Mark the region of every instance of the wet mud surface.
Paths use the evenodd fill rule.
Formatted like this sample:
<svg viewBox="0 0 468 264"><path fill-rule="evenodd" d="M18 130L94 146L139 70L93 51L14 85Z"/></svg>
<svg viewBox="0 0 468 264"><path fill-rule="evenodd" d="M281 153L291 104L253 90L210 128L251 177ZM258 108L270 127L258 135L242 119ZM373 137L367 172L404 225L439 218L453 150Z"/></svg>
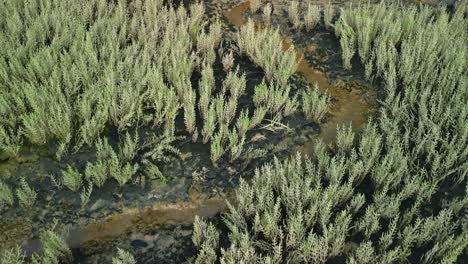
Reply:
<svg viewBox="0 0 468 264"><path fill-rule="evenodd" d="M2 212L0 223L0 243L2 250L20 244L27 256L42 249L38 238L41 229L52 225L53 219L58 222L61 230L65 230L65 239L78 256L77 263L94 263L103 258L108 260L117 251L117 246L139 254L136 250L141 248L150 253L162 251L161 247L168 243L161 243L163 237L171 237L172 230L179 228L181 237L177 239L172 238L173 244L168 246L178 256L185 252L186 245L191 245L191 225L196 215L208 218L218 215L225 210L226 202L229 198L240 177L248 176L253 168L271 159L273 155L285 158L291 154L287 151L298 145L289 139L301 136L300 131L308 128L297 122L297 129L289 131L271 131L259 129L249 132L250 143L251 147L268 149L268 156L258 157L235 164L223 161L215 168L211 163L208 145L180 142L178 146L182 153L181 157L173 158L170 162L158 164L167 182L156 179L148 179L138 175L121 189L113 180L108 180L102 188L95 188L87 205L82 208L79 193L74 193L64 187L60 189L54 186L50 176L58 178L68 162L82 170L92 153L85 150L68 157L66 163L56 161L46 153L36 151L24 153L17 160L2 162L0 166L2 177L14 191L18 186L19 178L24 177L37 192L37 200L32 208L25 209L18 206ZM167 262L163 261L165 254L158 254L158 263L181 263L172 261L174 256L167 256ZM153 236L153 242L133 242L135 237Z"/></svg>

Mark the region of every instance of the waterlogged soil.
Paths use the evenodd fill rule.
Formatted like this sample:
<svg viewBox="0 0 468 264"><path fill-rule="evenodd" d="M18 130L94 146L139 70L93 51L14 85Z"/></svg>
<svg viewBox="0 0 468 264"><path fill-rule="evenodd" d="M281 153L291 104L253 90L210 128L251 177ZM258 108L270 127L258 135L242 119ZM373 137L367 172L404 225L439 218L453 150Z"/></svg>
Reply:
<svg viewBox="0 0 468 264"><path fill-rule="evenodd" d="M192 224L196 215L220 221L220 214L226 210L226 200L232 200L233 190L238 184L239 178L252 176L254 168L271 160L274 156L284 159L298 151L307 154L311 153L316 140L321 140L332 146L336 135L337 126L350 124L357 133L374 113L377 95L375 85L362 79L363 73L356 62L351 73L341 67L340 47L332 33L321 27L311 32L296 32L292 30L285 16L285 7L274 2L274 12L270 25L279 28L283 37L284 50L294 45L299 57L298 74L292 77L292 85L297 89L309 89L316 81L321 92L327 92L334 98L329 114L321 124L310 123L299 113L283 120L287 127L271 129L260 128L248 133L249 145L256 149L266 149L267 157L257 157L232 164L224 160L214 167L210 162L209 146L187 140L177 142L176 147L181 149L182 157L173 157L170 162L159 164L161 172L166 176L167 182L138 176L130 183L121 188L111 179L100 189L95 188L88 204L82 208L79 195L63 188L53 187L51 175L57 179L69 163L83 171L87 162L94 160L93 148L85 148L76 153L67 155L64 160L58 161L53 157L54 148L28 148L16 160L0 161L0 176L15 190L18 186L18 179L24 176L39 195L33 208L25 209L18 206L2 212L0 223L0 248L9 248L19 243L27 255L40 250L39 233L42 228L50 227L54 218L59 224L58 229L66 231L64 236L74 252L75 263L109 263L118 246L136 255L139 263L185 263L196 253L191 241ZM233 42L235 31L251 17L259 25L266 26L259 14L250 14L248 2L223 1L205 1L211 18L218 16L224 19L227 36L226 43ZM236 62L248 76L248 91L263 79L263 72L244 58L236 58ZM110 143L116 145L116 138L111 138Z"/></svg>
<svg viewBox="0 0 468 264"><path fill-rule="evenodd" d="M189 201L176 203L149 206L143 209L129 208L118 214L113 215L104 220L76 229L69 233L68 242L82 261L82 263L108 263L116 247L124 248L135 253L140 257L144 256L152 261L142 263L173 263L180 263L194 254L190 240L193 220L196 215L210 219L226 209L225 201L231 198L224 195L218 195L209 198L195 191L191 191Z"/></svg>
<svg viewBox="0 0 468 264"><path fill-rule="evenodd" d="M41 229L50 227L55 219L59 224L57 229L66 231L64 236L67 242L76 253L79 263L94 263L99 260L108 259L103 263L109 263L110 257L115 254L117 246L138 254L139 249L150 252L163 252L161 238L169 236L175 227L181 230L179 239L173 239L175 244L169 246L175 255L159 254L159 263L172 263L174 256L185 256L186 245L190 245L191 225L196 215L208 218L213 217L226 209L226 201L232 197L232 189L239 184L239 177L247 177L252 174L252 169L272 159L274 155L284 159L292 154L288 151L299 145L292 138L305 138L309 134L319 132L308 128L301 117L291 117L293 125L290 129L273 131L260 129L248 132L249 144L253 149L265 149L268 154L263 157L254 157L250 160L245 159L232 164L223 159L216 167L211 163L208 145L186 141L175 143L182 153L180 157L174 157L168 163L158 164L167 181L146 178L137 173L132 182L121 188L111 179L100 190L95 186L89 203L82 207L79 194L72 192L65 187L59 188L54 185L52 178L58 179L69 163L83 172L88 161L93 161L94 150L85 148L78 153L68 155L64 160L58 161L49 153L33 148L16 159L0 162L1 177L14 191L19 187L19 178L26 178L31 187L37 192L37 199L32 208L23 208L18 205L3 211L0 220L0 248L7 249L19 244L28 256L40 250L39 233ZM158 243L137 237L151 236L153 240L157 238ZM115 145L116 141L111 139L110 143Z"/></svg>

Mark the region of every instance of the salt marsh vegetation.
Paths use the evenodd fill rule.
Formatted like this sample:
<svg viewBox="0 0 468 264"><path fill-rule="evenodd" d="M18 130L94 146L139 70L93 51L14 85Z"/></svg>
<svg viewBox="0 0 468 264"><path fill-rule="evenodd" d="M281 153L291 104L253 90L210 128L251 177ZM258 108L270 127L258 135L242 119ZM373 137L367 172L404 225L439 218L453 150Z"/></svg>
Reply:
<svg viewBox="0 0 468 264"><path fill-rule="evenodd" d="M404 7L399 4L380 3L376 5L364 4L340 8L338 21L334 22L334 6L325 7L325 27L338 37L342 49L343 67L351 70L353 59L358 58L365 69L367 77L382 81L385 93L377 119L370 122L358 137L347 127L339 127L335 147L330 149L317 142L313 156L304 159L300 156L284 162L278 160L255 171L252 181L241 181L234 204L229 205L224 222L229 231L229 245L218 251L208 251L207 248L220 247L213 226L201 220L195 222L194 241L205 241L196 245L201 249L196 260L207 263L218 261L225 263L253 262L276 263L328 263L336 261L350 263L456 263L468 246L466 212L468 163L466 159L468 147L467 136L467 70L466 44L467 34L466 3L460 3L453 13L428 7Z"/></svg>
<svg viewBox="0 0 468 264"><path fill-rule="evenodd" d="M169 210L191 210L184 224L194 222L190 242L195 248L188 260L201 263L456 263L466 254L468 239L466 213L468 201L467 50L468 4L461 3L450 9L387 2L345 5L319 2L285 1L285 5L249 0L241 17L245 22L232 32L224 19L212 16L213 6L202 2L186 3L158 0L91 0L84 2L65 0L11 0L0 4L0 163L24 164L29 154L33 163L45 158L59 170L36 176L31 168L9 176L0 166L0 213L8 217L29 215L34 221L52 215L36 211L57 197L48 193L49 188L71 198L61 203L69 216L90 219L107 206L118 212L123 206L144 207L133 200L125 202L152 187L154 199L189 200L183 206L168 204ZM305 38L318 38L324 34L336 44L339 63L333 69L367 81L380 90L378 111L359 132L350 123L336 123L336 139L326 144L308 135L313 147L309 157L295 154L295 149L274 148L285 143L290 148L303 139L303 129L318 130L328 122L340 99L305 75L303 69L310 57L292 42ZM76 256L69 235L60 222L49 226L40 226L35 235L40 247L27 252L31 238L0 250L1 263L72 263ZM219 182L236 183L235 195L226 200L227 210L219 214L201 203L194 206L207 189L217 195ZM108 261L114 263L136 263L151 250L138 251L150 243L134 238L130 243L116 245ZM127 226L151 233L154 229L143 230L146 223L127 216L131 221L116 236L128 235ZM182 171L181 179L168 179L164 173L171 170ZM161 187L169 181L186 194ZM285 34L294 34L294 41L287 38ZM203 214L214 218L203 219Z"/></svg>
<svg viewBox="0 0 468 264"><path fill-rule="evenodd" d="M240 31L239 48L265 69L269 83L254 108L240 108L239 99L245 95L246 75L233 68L234 58L232 51L224 55L223 64L227 73L220 90L215 84L213 67L223 35L220 20L207 24L202 20L205 10L202 4L191 5L188 9L164 5L162 0L112 2L97 0L84 4L61 1L38 0L27 4L23 1L2 2L1 41L3 48L1 52L1 94L0 149L7 158L17 157L24 145L54 145L57 161L86 146L96 148L96 161L88 164L83 172L69 166L59 178L70 191L78 192L87 180L100 189L108 179L114 179L123 187L143 166L155 167L164 155L179 153L172 144L177 139L176 130L180 128L177 118L182 116L185 132L196 142L211 144L212 160L214 164L228 151L229 160L234 161L242 154L247 130L252 129L262 122L266 113L288 115L296 109L296 98L291 95L288 80L295 70L296 62L293 49L286 53L282 52L278 32L270 37L267 32L260 36L252 35L253 23ZM138 128L150 126L156 131L153 137L143 143L138 137ZM105 135L109 129L117 131L119 140L117 150L109 144ZM201 71L200 81L194 84L191 79L195 71Z"/></svg>

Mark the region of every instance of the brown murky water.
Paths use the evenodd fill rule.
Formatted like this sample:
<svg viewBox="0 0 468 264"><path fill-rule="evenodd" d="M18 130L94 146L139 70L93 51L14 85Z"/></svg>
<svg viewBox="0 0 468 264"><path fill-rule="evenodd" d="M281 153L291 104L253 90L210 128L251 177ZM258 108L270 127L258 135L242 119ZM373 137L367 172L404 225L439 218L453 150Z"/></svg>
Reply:
<svg viewBox="0 0 468 264"><path fill-rule="evenodd" d="M120 213L112 215L101 221L82 227L70 230L66 239L68 245L72 248L78 248L89 243L118 238L125 234L150 232L160 228L178 224L192 224L196 215L205 218L210 218L221 212L225 211L227 207L226 200L232 200L234 192L229 192L225 195L221 194L208 198L204 194L191 190L189 194L189 201L169 204L162 204L150 206L143 208L133 208L125 209ZM37 239L32 239L23 243L23 250L26 256L31 256L33 253L41 250L41 242Z"/></svg>
<svg viewBox="0 0 468 264"><path fill-rule="evenodd" d="M105 220L100 222L91 224L83 228L72 230L69 234L67 241L72 248L82 245L90 241L101 240L118 237L123 234L133 231L153 230L159 227L177 224L192 224L196 215L207 218L212 217L226 208L226 197L220 196L210 198L199 197L189 202L182 202L174 204L169 204L157 205L140 209L126 209L121 213L111 216Z"/></svg>
<svg viewBox="0 0 468 264"><path fill-rule="evenodd" d="M330 82L325 73L312 67L310 63L304 58L305 53L314 53L317 47L309 46L302 50L296 49L299 64L297 72L306 78L311 85L317 83L320 91L329 93L336 101L333 103L329 112L329 116L324 123L320 125L321 133L315 138L320 140L329 145L334 143L336 136L337 126L346 125L351 125L354 131L359 131L366 122L369 111L372 107L370 103L366 101L364 97L356 92L338 88L333 86ZM245 1L236 6L224 14L235 26L240 27L247 22L245 15L249 8L249 2ZM315 143L315 139L308 142L297 150L305 154L310 154ZM292 40L283 35L283 49L286 50L293 44ZM369 98L375 98L375 91L371 90L370 93Z"/></svg>
<svg viewBox="0 0 468 264"><path fill-rule="evenodd" d="M244 1L237 5L223 15L229 20L229 21L237 27L240 27L246 23L246 18L245 20L244 14L249 10L250 6L250 2L248 1Z"/></svg>

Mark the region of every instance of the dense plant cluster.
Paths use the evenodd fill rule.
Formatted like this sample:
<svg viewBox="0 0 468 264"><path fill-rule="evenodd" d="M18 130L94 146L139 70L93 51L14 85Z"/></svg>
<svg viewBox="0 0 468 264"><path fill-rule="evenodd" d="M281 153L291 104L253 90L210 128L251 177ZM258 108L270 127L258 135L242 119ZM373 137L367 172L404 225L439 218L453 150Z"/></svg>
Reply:
<svg viewBox="0 0 468 264"><path fill-rule="evenodd" d="M388 166L402 165L396 160L390 164L383 164L391 153L383 154L383 145L374 145L373 137L382 140L378 133L378 125L372 124L366 128L365 136L356 147L348 148L344 145L337 147L335 154L329 153L324 145L317 143L314 158L304 160L299 156L283 163L277 160L272 164L257 170L251 184L243 180L237 192L235 205L229 205L229 211L225 216L225 223L229 229L229 248L221 248L221 256L216 255L219 244L219 234L213 226L197 219L193 239L200 252L197 257L197 263L213 263L219 260L224 263L324 263L330 260L346 259L348 263L400 263L415 259L419 263L453 263L466 247L468 238L466 221L461 221L465 213L467 196L442 202L432 200L440 194L439 186L430 179L413 177L408 168L401 167L399 172L390 172ZM399 173L398 180L382 173ZM354 138L351 131L348 137Z"/></svg>
<svg viewBox="0 0 468 264"><path fill-rule="evenodd" d="M72 1L26 1L14 0L0 3L0 110L0 153L4 156L16 157L24 144L42 145L52 144L57 146L56 156L58 160L70 150L77 151L84 145L97 146L97 161L86 168L86 175L72 167L63 172L63 178L55 183L68 187L73 191L78 191L83 187L84 179L88 180L88 188L83 188L82 200L89 198L93 184L100 188L108 178L113 177L121 185L125 184L143 163L153 171L157 171L154 163L169 153L178 153L171 144L175 139L175 120L182 109L187 130L192 133L195 120L193 99L196 91L190 87L190 79L195 68L202 61L213 64L215 50L221 40L220 23L215 23L205 32L202 20L204 9L201 4L194 5L189 12L182 8L166 7L161 0L135 1L115 1L98 0L79 3ZM17 194L20 204L30 207L35 200L35 191L28 186L26 179L22 179ZM155 134L142 145L136 131L134 137L129 137L128 131L144 125L154 127ZM105 129L117 129L120 135L119 152L115 152L103 136ZM12 204L10 192L2 192L1 205ZM140 159L136 159L136 152L142 152ZM6 185L2 183L1 188L6 190Z"/></svg>
<svg viewBox="0 0 468 264"><path fill-rule="evenodd" d="M334 28L342 46L344 67L351 68L351 58L357 55L365 65L368 76L383 81L385 92L378 119L370 122L358 138L348 127L339 128L334 148L330 151L321 143L317 143L312 157L304 159L297 157L285 162L276 161L257 170L251 182L242 181L237 194L235 204L229 206L229 211L225 216L225 223L229 231L229 246L220 249L218 232L212 225L198 219L195 227L193 241L200 251L196 259L198 263L319 263L334 261L353 263L454 263L468 245L468 223L466 214L468 203L468 121L467 114L468 94L467 33L466 4L460 4L452 15L440 10L381 4L342 8L338 22L328 28ZM325 11L331 13L332 8L327 7Z"/></svg>
<svg viewBox="0 0 468 264"><path fill-rule="evenodd" d="M97 0L80 4L68 1L10 1L2 3L0 24L2 49L0 54L1 70L1 132L3 136L0 149L8 153L15 154L22 140L41 145L53 141L58 141L60 153L68 150L71 143L77 148L85 144L91 145L100 138L105 128L111 126L123 131L146 123L162 127L164 135L170 136L174 134L174 121L180 109L183 110L187 131L194 132L193 99L195 91L191 88L190 79L195 67L203 60L213 64L214 49L220 42L220 23L211 25L209 33L204 31L201 19L204 11L202 5L194 5L189 13L183 8L164 7L161 0L111 2L103 0Z"/></svg>
<svg viewBox="0 0 468 264"><path fill-rule="evenodd" d="M241 180L235 201L224 216L224 223L229 231L228 241L223 241L214 225L196 217L192 241L199 250L195 263L323 263L336 261L351 263L454 263L468 246L468 107L467 3L460 3L452 14L440 9L405 7L396 4L362 5L342 8L337 16L335 6L330 4L322 8L311 4L305 8L300 1L290 1L288 18L295 30L313 30L320 22L335 34L340 42L344 69L351 69L358 59L365 68L365 77L383 84L384 94L377 120L371 120L360 135L355 135L350 126L339 126L335 143L330 149L318 141L311 157L296 156L286 161L277 160L256 170L251 181ZM83 2L67 0L12 0L0 2L0 159L16 158L25 145L46 145L55 147L57 161L85 146L96 151L83 169L67 164L59 178L50 177L55 186L79 192L83 207L88 203L94 188L101 188L112 178L121 189L138 171L154 178L164 178L157 164L169 161L169 155L181 155L173 143L183 136L191 137L192 141L209 145L212 163L216 166L222 158L232 163L253 154L247 132L257 127L268 118L272 124L277 124L300 108L308 119L320 124L327 112L331 99L328 94L319 94L316 84L311 91L295 91L289 80L298 68L300 58L292 46L287 48L278 29L267 28L259 30L251 19L241 27L236 37L239 55L244 56L261 68L266 76L250 93L247 88L247 75L236 65L234 51L220 48L223 37L222 22L205 23L205 7L199 3L177 8L162 0L91 0ZM58 263L71 260L72 255L62 237L51 231L43 231L40 235L43 250L30 258L33 263ZM15 204L15 195L21 207L32 208L38 196L29 179L21 178L13 189L0 179L0 211ZM0 263L23 263L24 257L20 247L0 252ZM119 248L112 263L135 263L135 257ZM263 1L251 0L250 12L258 12ZM262 9L267 21L271 19L272 5L268 4ZM143 126L150 133L142 135Z"/></svg>
<svg viewBox="0 0 468 264"><path fill-rule="evenodd" d="M310 1L290 1L287 12L289 21L295 30L301 30L304 28L308 31L313 31L321 21L323 12L323 18L325 26L328 29L332 28L332 21L334 17L335 13L335 7L329 1L328 5L322 6L315 4L310 3Z"/></svg>
<svg viewBox="0 0 468 264"><path fill-rule="evenodd" d="M30 258L30 262L26 262L26 257L22 249L18 246L10 250L0 250L0 264L21 264L25 263L42 264L51 264L68 263L73 260L72 253L62 236L58 234L51 230L43 230L40 234L41 252L34 252ZM56 224L54 223L53 228Z"/></svg>
<svg viewBox="0 0 468 264"><path fill-rule="evenodd" d="M355 7L342 10L340 18L336 26L336 34L349 43L341 48L356 50L369 75L383 80L386 95L381 110L382 129L392 138L401 138L408 162L424 169L424 175L440 183L450 176L458 183L462 183L468 172L468 162L465 158L468 154L468 113L466 107L468 100L467 54L466 43L468 36L466 29L468 21L464 15L468 7L466 3L460 4L453 16L443 10L435 11L429 8L418 10L414 7L402 10L397 7L381 5ZM355 44L351 45L348 37L352 34ZM350 50L349 54L356 53Z"/></svg>
<svg viewBox="0 0 468 264"><path fill-rule="evenodd" d="M287 116L294 112L298 106L297 96L291 96L291 87L288 83L289 78L296 72L298 65L298 59L293 46L289 47L285 52L283 49L283 42L279 31L270 28L263 30L256 30L254 22L250 19L240 30L237 35L237 41L240 52L246 56L265 71L266 81L256 87L253 99L257 109L263 109L269 113L277 119L281 119L283 116Z"/></svg>
<svg viewBox="0 0 468 264"><path fill-rule="evenodd" d="M145 172L150 177L163 177L157 166L158 162L167 161L169 154L180 154L173 144L182 135L189 135L194 142L210 144L211 158L214 165L224 156L232 163L251 148L245 148L247 131L259 125L269 112L276 121L296 111L299 103L297 96L293 96L287 79L296 71L297 63L293 48L284 54L278 31L255 32L252 22L240 30L238 44L241 51L265 70L267 80L255 89L255 94L246 94L246 75L239 69L234 69L234 55L232 51L218 50L223 37L220 20L209 24L203 19L205 10L202 3L192 4L188 10L182 6L177 8L160 0L94 0L83 3L67 0L15 0L0 2L0 153L2 157L16 158L24 145L47 145L55 147L57 160L86 146L96 149L96 161L90 160L84 169L68 166L59 178L51 177L55 185L81 193L82 203L86 204L94 187L101 188L108 179L115 179L120 187L127 183L137 171ZM29 186L26 178L16 192L22 206L31 206L35 199L35 191ZM13 193L7 185L1 182L0 208L12 205ZM215 76L215 63L218 57L224 68L221 85ZM118 135L117 144L110 144L107 135L116 131ZM151 128L151 135L141 138L139 127ZM248 103L240 104L241 97L246 97Z"/></svg>

